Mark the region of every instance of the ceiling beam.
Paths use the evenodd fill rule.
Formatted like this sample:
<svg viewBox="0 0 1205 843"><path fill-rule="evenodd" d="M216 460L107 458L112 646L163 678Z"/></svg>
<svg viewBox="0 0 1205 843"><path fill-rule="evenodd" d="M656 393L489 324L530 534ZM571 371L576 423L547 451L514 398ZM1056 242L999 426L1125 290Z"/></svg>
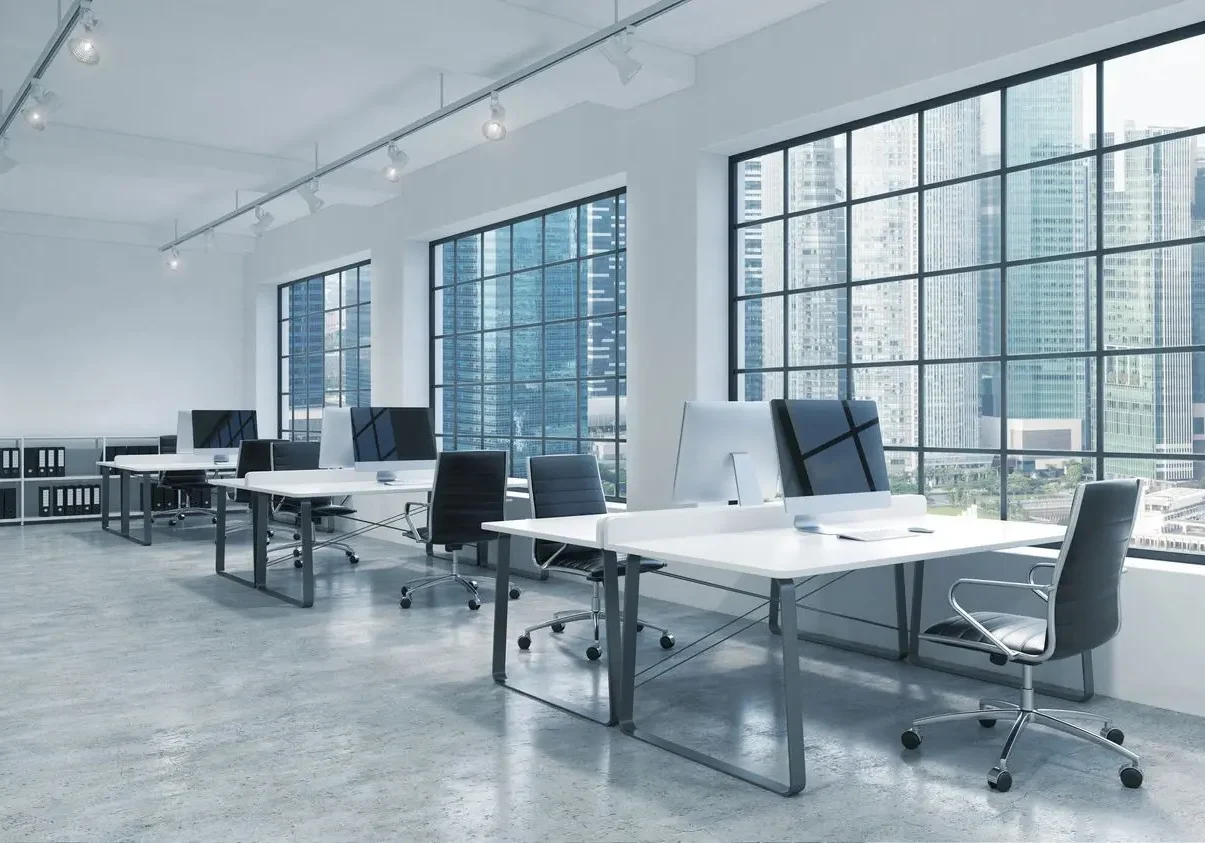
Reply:
<svg viewBox="0 0 1205 843"><path fill-rule="evenodd" d="M686 4L691 0L658 0L650 6L506 76L491 85L481 88L432 113L327 164L270 192L256 200L228 213L161 246L160 250L165 252L289 193L317 178L322 178L388 146L392 142L408 136L489 98L492 93L504 91L597 46L630 26L637 26Z"/></svg>

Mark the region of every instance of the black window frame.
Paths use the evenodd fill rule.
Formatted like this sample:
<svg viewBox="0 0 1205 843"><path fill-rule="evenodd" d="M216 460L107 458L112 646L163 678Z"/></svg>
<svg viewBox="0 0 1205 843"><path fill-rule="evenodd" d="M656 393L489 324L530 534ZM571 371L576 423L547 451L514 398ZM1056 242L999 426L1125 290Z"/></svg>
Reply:
<svg viewBox="0 0 1205 843"><path fill-rule="evenodd" d="M525 467L515 466L516 441L540 442L539 453L547 453L547 442L574 443L579 453L584 443L596 442L614 449L614 493L607 489L608 473L603 460L599 460L608 501L626 501L626 424L620 426L627 394L627 299L626 295L627 217L627 186L622 186L444 237L429 243L429 403L436 420L436 435L442 449L447 436L436 392L457 384L441 382L442 372L437 371L436 343L449 338L477 334L481 339L482 390L491 385L514 387L518 383L540 383L543 402L548 383L574 383L575 408L584 382L614 382L615 422L612 436L590 436L583 426L577 410L577 436L569 437L543 435L530 437L516 436L513 428L507 436L487 432L484 393L481 408L481 440L508 441L512 475L525 476ZM541 284L540 322L514 324L515 305L513 279L509 301L511 319L508 328L486 328L484 318L485 296L482 290L477 329L460 332L454 322L453 333L442 333L443 313L438 309L440 293L464 282L455 277L450 284L440 284L437 276L438 254L444 245L535 220L541 220L541 249L545 245L546 218L570 209L581 208L612 198L616 209L614 249L587 253L578 235L576 256L551 262L542 255L540 263L515 270L515 239L511 237L508 270L486 276L482 267L475 277L479 282L531 272L564 265L574 265L576 274L574 316L549 319L546 311L547 297ZM575 378L548 379L543 358L548 326L574 324L577 352L582 350L580 327L590 320L607 319L616 318L616 374L589 378L582 375L582 360L577 361ZM513 343L511 355L511 378L507 381L487 381L484 377L485 362L484 341L486 335L503 329L512 332L519 328L540 328L541 345L540 378L515 380ZM614 256L617 276L616 305L615 313L585 314L581 310L580 268L589 261ZM622 277L625 294L620 302L618 278ZM452 305L458 322L460 312Z"/></svg>
<svg viewBox="0 0 1205 843"><path fill-rule="evenodd" d="M281 408L286 398L293 394L291 389L286 390L284 371L284 361L293 357L285 351L282 334L284 323L292 320L292 314L285 315L284 300L285 292L309 283L316 279L322 279L325 288L325 278L333 275L340 276L340 305L336 308L323 308L323 313L340 312L354 308L361 309L367 306L369 317L369 341L366 345L360 341L362 334L357 336L357 345L353 348L359 353L371 349L371 319L372 295L366 301L359 298L359 274L357 274L357 298L355 304L344 304L343 283L342 274L351 270L359 270L372 265L371 259L364 259L350 264L315 273L290 281L278 284L276 292L277 318L276 328L277 390L277 437L293 439L298 431L293 429L291 421L293 406L290 401L290 426L285 426ZM339 406L351 406L345 403L347 392L342 383L345 371L344 367L340 366ZM322 355L332 352L345 352L351 348L342 346L332 349L327 349L324 335ZM318 441L307 428L306 435L301 441ZM371 391L371 367L370 363L368 390L356 390L357 393ZM326 393L324 382L322 392L324 409ZM357 325L363 325L357 313ZM371 291L372 278L370 273L369 282ZM312 391L307 389L306 394L311 395Z"/></svg>
<svg viewBox="0 0 1205 843"><path fill-rule="evenodd" d="M730 400L740 400L740 376L753 371L782 375L784 393L790 389L790 373L835 370L843 375L842 395L853 394L855 370L885 366L911 369L916 372L916 445L888 446L889 451L916 454L916 492L925 494L925 453L960 453L990 455L998 460L1000 518L1007 519L1010 460L1021 456L1077 459L1094 462L1095 477L1104 477L1105 460L1134 459L1202 463L1205 453L1122 453L1105 448L1105 362L1112 357L1154 357L1159 354L1205 353L1205 344L1105 348L1104 260L1113 255L1186 247L1205 248L1205 235L1105 247L1105 158L1111 154L1205 134L1205 124L1142 139L1110 143L1106 140L1104 62L1205 34L1205 21L1119 45L738 153L729 157L729 296L728 359ZM789 220L827 209L846 209L848 214L861 203L895 196L917 197L917 268L899 278L915 279L918 289L917 352L914 359L885 362L854 361L851 294L860 286L894 280L886 277L854 281L850 217L846 217L845 279L840 283L792 289L787 279L790 251ZM977 273L988 269L1000 272L996 354L940 358L940 363L986 363L999 365L999 388L1000 448L949 448L925 444L925 368L936 360L925 355L924 281L927 277ZM1070 259L1091 261L1095 270L1094 346L1081 351L1023 354L1009 353L1007 337L1007 278L1009 269ZM1007 176L1048 165L1088 160L1095 176L1094 244L1080 251L1009 260L1007 246ZM1023 360L1090 360L1094 366L1093 446L1076 451L1008 447L1008 362ZM1007 89L1058 74L1095 68L1095 125L1087 131L1097 139L1090 149L1008 165ZM999 259L986 264L926 272L924 249L924 196L934 189L996 178L1000 187ZM787 162L790 148L844 134L846 142L845 198L831 204L791 211L790 181L784 168L782 205L780 213L742 220L741 163L779 152ZM924 114L928 110L993 93L1000 95L1000 161L997 167L938 181L924 181ZM917 116L918 169L915 186L871 196L852 196L852 132L897 118ZM790 294L827 289L847 292L843 363L790 366L788 309ZM783 222L783 282L780 290L748 294L741 291L739 230L779 219ZM783 365L739 369L742 302L757 298L781 300L783 308ZM1130 556L1205 565L1205 552L1134 547Z"/></svg>

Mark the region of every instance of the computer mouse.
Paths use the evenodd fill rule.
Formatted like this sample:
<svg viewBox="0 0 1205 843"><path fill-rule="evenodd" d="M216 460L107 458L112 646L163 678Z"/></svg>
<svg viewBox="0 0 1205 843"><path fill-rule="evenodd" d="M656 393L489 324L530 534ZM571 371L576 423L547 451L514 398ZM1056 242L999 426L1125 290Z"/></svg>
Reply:
<svg viewBox="0 0 1205 843"><path fill-rule="evenodd" d="M930 534L934 532L934 530L929 528L923 527L911 527L907 528L909 532L917 533Z"/></svg>

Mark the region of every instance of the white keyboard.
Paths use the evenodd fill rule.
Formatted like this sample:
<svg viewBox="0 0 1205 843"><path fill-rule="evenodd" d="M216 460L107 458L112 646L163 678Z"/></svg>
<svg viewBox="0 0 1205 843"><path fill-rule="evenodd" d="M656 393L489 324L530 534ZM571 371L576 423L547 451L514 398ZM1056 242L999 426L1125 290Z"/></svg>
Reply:
<svg viewBox="0 0 1205 843"><path fill-rule="evenodd" d="M915 537L919 534L904 528L879 528L875 529L855 530L840 531L839 538L856 541L876 541Z"/></svg>

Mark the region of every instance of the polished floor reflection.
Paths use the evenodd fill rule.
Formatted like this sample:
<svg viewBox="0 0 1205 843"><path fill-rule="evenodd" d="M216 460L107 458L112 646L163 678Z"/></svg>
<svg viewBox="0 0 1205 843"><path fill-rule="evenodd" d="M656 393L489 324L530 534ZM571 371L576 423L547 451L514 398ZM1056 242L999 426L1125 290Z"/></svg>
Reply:
<svg viewBox="0 0 1205 843"><path fill-rule="evenodd" d="M158 535L152 548L134 548L88 525L0 529L0 767L0 839L7 840L785 840L1193 840L1205 839L1205 720L1100 698L1089 706L1109 713L1143 759L1147 785L1135 792L1119 786L1114 756L1041 729L1025 734L1015 755L1013 791L992 794L984 781L1004 735L968 724L929 731L922 752L904 758L897 735L914 715L959 708L997 689L973 681L804 644L809 788L797 798L783 799L500 688L489 679L492 602L471 613L455 588L422 595L408 612L396 606L399 585L427 567L424 558L383 542L357 540L363 563L351 569L339 552L319 555L316 607L302 611L215 577L208 528ZM764 627L757 627L639 688L637 719L661 735L782 775L777 657ZM605 692L604 667L585 660L586 628L578 624L559 636L539 631L529 652L509 651L510 675L574 701ZM577 579L522 584L526 592L511 608L511 636L556 610L589 604L589 590ZM724 620L657 603L641 614L672 627L681 647ZM651 635L641 644L641 667L667 657ZM274 588L300 575L288 563L270 570Z"/></svg>

